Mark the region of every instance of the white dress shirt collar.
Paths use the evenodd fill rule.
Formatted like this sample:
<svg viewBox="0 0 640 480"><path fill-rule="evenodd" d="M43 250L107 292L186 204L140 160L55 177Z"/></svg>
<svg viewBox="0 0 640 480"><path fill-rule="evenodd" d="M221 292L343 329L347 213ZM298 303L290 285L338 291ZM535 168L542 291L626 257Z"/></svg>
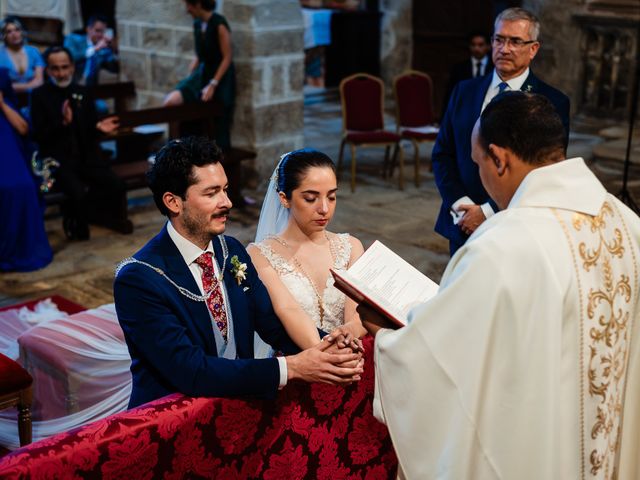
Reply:
<svg viewBox="0 0 640 480"><path fill-rule="evenodd" d="M475 77L476 70L476 66L479 61L480 65L480 69L479 76L481 76L485 75L487 67L488 61L488 55L486 55L481 59L479 60L474 57L470 57L472 72L472 76Z"/></svg>
<svg viewBox="0 0 640 480"><path fill-rule="evenodd" d="M521 89L526 80L530 73L530 69L528 67L522 74L509 80L505 81L508 85L510 90L516 91ZM489 88L490 92L493 89L498 90L498 86L503 80L499 76L496 70L494 68L493 74L492 81Z"/></svg>
<svg viewBox="0 0 640 480"><path fill-rule="evenodd" d="M486 92L481 111L482 112L493 98L498 95L499 91L498 85L503 81L498 75L496 70L494 68L492 75L492 80ZM522 74L507 81L506 81L510 91L515 91L520 90L530 73L530 69L528 67Z"/></svg>
<svg viewBox="0 0 640 480"><path fill-rule="evenodd" d="M183 236L174 228L171 222L167 222L167 230L170 237L178 249L185 262L190 267L200 255L205 252L210 252L215 256L213 248L212 241L209 242L204 251Z"/></svg>

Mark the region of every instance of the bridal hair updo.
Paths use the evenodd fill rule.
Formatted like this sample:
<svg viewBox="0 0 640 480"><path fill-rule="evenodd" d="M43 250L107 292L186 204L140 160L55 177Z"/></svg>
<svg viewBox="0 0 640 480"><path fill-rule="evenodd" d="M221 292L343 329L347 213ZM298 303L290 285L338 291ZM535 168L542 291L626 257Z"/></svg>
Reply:
<svg viewBox="0 0 640 480"><path fill-rule="evenodd" d="M314 167L329 168L336 174L336 169L335 165L329 156L319 151L313 149L305 148L306 149L295 150L284 155L278 165L276 173L277 176L276 185L277 192L283 192L287 199L291 199L292 191L299 187L309 169Z"/></svg>

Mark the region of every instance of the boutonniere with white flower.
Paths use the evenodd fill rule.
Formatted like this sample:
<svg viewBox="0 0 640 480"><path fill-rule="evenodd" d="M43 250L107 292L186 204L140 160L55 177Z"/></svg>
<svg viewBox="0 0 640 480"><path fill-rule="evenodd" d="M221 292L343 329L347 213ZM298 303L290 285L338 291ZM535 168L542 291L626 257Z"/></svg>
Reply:
<svg viewBox="0 0 640 480"><path fill-rule="evenodd" d="M231 272L236 280L238 285L241 285L242 281L246 280L247 264L240 261L237 255L234 255L231 259L231 264L233 268L232 268Z"/></svg>
<svg viewBox="0 0 640 480"><path fill-rule="evenodd" d="M527 85L525 91L528 93L530 93L532 89L532 85L528 84L530 85Z"/></svg>

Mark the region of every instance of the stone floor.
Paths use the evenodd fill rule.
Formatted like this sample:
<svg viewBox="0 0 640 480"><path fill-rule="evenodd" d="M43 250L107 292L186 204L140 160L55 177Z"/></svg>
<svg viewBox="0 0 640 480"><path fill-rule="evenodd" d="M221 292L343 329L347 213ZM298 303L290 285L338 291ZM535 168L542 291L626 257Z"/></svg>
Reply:
<svg viewBox="0 0 640 480"><path fill-rule="evenodd" d="M329 229L338 232L347 231L361 239L366 248L376 239L380 240L424 273L438 282L448 260L448 243L432 231L440 202L439 195L428 167L431 145L422 145L421 184L418 189L413 183L413 153L410 145L405 146L407 161L404 192L397 188L397 176L391 180L384 180L380 177L384 149L359 149L357 155L357 187L355 193L350 193L349 154L345 150L345 162L341 178L337 213ZM47 267L37 272L0 274L0 306L24 300L58 294L87 307L93 307L113 301L112 292L113 271L117 263L137 250L163 226L164 219L157 211L147 190L138 190L130 195L130 214L136 230L132 235L120 235L99 227L92 227L92 239L87 242L69 242L63 237L60 218L55 211L47 211L46 229L55 254L53 262ZM335 98L320 102L312 100L305 108L305 137L307 146L327 152L337 163L341 131L340 105ZM227 232L247 245L254 236L262 194L252 190L243 193L257 200L257 204L233 211ZM593 136L577 135L571 138L569 155L591 159L592 148L600 141ZM388 128L392 128L392 119L387 118ZM617 184L611 184L614 192Z"/></svg>

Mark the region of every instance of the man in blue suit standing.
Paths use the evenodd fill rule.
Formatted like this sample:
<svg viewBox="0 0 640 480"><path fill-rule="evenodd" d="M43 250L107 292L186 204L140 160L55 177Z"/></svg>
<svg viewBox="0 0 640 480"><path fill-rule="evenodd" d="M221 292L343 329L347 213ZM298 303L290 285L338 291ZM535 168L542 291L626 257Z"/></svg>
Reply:
<svg viewBox="0 0 640 480"><path fill-rule="evenodd" d="M234 238L223 235L231 204L227 196L227 178L220 162L222 154L213 142L193 137L169 142L157 155L148 177L156 205L169 220L161 232L132 257L123 261L118 268L114 285L115 305L132 360L133 387L129 406L133 407L175 392L196 396L230 397L249 395L270 399L289 380L298 379L331 383L347 383L359 379L362 372L361 354L325 341L301 353L289 338L273 310L268 294L243 246ZM267 343L291 356L254 360L254 331Z"/></svg>
<svg viewBox="0 0 640 480"><path fill-rule="evenodd" d="M492 57L495 68L493 74L460 82L453 91L432 153L432 160L435 179L443 201L434 229L449 240L452 257L481 223L497 211L498 207L488 194L482 184L477 165L471 160L471 135L475 122L488 103L499 93L505 90L520 90L544 95L553 103L562 120L565 130L565 148L568 142L570 106L568 96L538 79L530 70L529 66L539 49L539 22L536 16L522 8L511 8L505 10L496 17L492 39Z"/></svg>

